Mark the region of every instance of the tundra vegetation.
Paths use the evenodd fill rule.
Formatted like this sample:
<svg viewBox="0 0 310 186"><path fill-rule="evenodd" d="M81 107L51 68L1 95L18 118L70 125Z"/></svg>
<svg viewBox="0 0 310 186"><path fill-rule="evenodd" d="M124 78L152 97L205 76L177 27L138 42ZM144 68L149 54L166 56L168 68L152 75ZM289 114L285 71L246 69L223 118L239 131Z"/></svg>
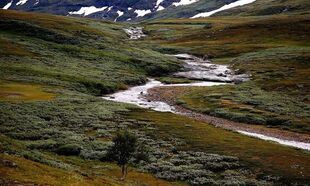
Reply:
<svg viewBox="0 0 310 186"><path fill-rule="evenodd" d="M238 73L247 73L251 75L251 81L237 85L191 88L181 94L176 95L178 99L177 103L185 107L199 112L249 124L258 124L304 133L309 133L310 116L309 109L309 67L310 53L309 42L310 38L308 32L310 23L309 14L300 14L263 16L235 17L213 17L206 19L173 19L149 21L144 23L146 29L149 35L140 45L152 43L157 51L169 53L189 53L208 58L215 63L230 65ZM165 80L169 80L168 76Z"/></svg>
<svg viewBox="0 0 310 186"><path fill-rule="evenodd" d="M98 96L146 82L148 76L163 78L167 81L189 81L168 76L180 68L180 63L173 58L161 53L188 52L199 55L208 54L215 62L224 63L234 62L234 68L253 73L253 81L233 87L228 87L193 89L187 94L180 97L189 108L198 109L189 104L195 96L212 90L215 95L222 89L221 94L213 97L203 96L202 108L207 104L212 108L219 107L230 113L235 113L228 107L222 107L220 100L224 96L239 103L250 104L280 116L285 112L279 100L273 100L273 110L267 103L273 95L290 95L288 111L292 107L299 109L290 120L301 123L289 125L288 129L303 132L307 131L308 118L298 119L310 112L306 106L308 81L306 77L307 64L304 60L308 59L306 40L309 36L305 34L308 20L306 16L296 16L297 21L288 34L276 33L281 30L274 28L282 25L276 22L287 23L293 19L289 16L266 18L213 18L209 20L195 20L196 24L188 24L186 20L172 20L144 23L150 36L142 41L129 41L122 29L129 25L104 21L0 10L0 145L0 184L5 185L19 184L58 185L232 185L308 184L310 174L310 153L299 150L248 137L232 132L213 127L205 123L169 113L161 113L140 109L135 106L103 100ZM115 163L109 160L108 153L113 146L113 137L121 130L126 130L136 136L137 144L143 144L143 149L136 152L147 152L148 158L142 153L136 153L127 161L131 166L127 179L120 182L121 173ZM247 95L243 88L252 89L258 89L257 97L245 102ZM268 57L275 59L279 51L288 56L278 61L264 59ZM266 35L270 30L269 38L252 34L255 27ZM239 46L223 42L240 42L244 34L244 44ZM210 29L214 31L213 41L206 39ZM247 64L248 61L262 65L254 68ZM280 41L271 40L271 36L276 34ZM225 34L236 36L229 41ZM271 65L275 70L269 71L266 65ZM270 81L262 80L265 73ZM186 35L192 42L183 40ZM290 79L285 82L288 71ZM278 71L285 75L275 75ZM297 90L297 85L305 87ZM228 96L226 90L233 91ZM301 27L298 32L293 28ZM211 48L202 48L202 44ZM278 78L276 82L272 77ZM303 102L297 101L304 98Z"/></svg>

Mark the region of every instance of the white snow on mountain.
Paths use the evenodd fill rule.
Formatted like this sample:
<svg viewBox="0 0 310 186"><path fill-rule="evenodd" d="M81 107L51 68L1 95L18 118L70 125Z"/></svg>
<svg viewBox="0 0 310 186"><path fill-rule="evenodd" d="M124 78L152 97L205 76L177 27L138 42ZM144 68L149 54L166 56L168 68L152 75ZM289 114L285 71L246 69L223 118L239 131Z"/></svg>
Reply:
<svg viewBox="0 0 310 186"><path fill-rule="evenodd" d="M257 0L239 0L237 1L223 6L218 9L212 11L201 13L198 14L190 18L208 17L218 12L229 9L239 6L240 6L252 3L256 1Z"/></svg>
<svg viewBox="0 0 310 186"><path fill-rule="evenodd" d="M162 6L159 5L165 0L157 0L156 4L154 9L157 11L163 10L166 9Z"/></svg>
<svg viewBox="0 0 310 186"><path fill-rule="evenodd" d="M135 10L134 12L138 15L135 17L142 17L146 15L147 14L151 13L151 10Z"/></svg>
<svg viewBox="0 0 310 186"><path fill-rule="evenodd" d="M156 11L160 11L166 9L162 6L159 6L156 10Z"/></svg>
<svg viewBox="0 0 310 186"><path fill-rule="evenodd" d="M25 4L28 0L20 0L20 1L15 4L17 5L21 5Z"/></svg>
<svg viewBox="0 0 310 186"><path fill-rule="evenodd" d="M198 0L181 0L180 2L176 2L171 5L177 6L186 5L187 5L200 1Z"/></svg>
<svg viewBox="0 0 310 186"><path fill-rule="evenodd" d="M119 17L120 17L125 13L123 12L118 10L117 12L118 16Z"/></svg>
<svg viewBox="0 0 310 186"><path fill-rule="evenodd" d="M124 16L124 12L123 12L119 10L117 11L118 17L115 18L114 22L116 22L118 18L122 16L123 14Z"/></svg>
<svg viewBox="0 0 310 186"><path fill-rule="evenodd" d="M158 6L165 0L157 0L156 5L156 7L160 7Z"/></svg>
<svg viewBox="0 0 310 186"><path fill-rule="evenodd" d="M9 9L11 6L13 2L12 0L11 2L10 2L1 9Z"/></svg>
<svg viewBox="0 0 310 186"><path fill-rule="evenodd" d="M98 12L102 11L108 8L109 7L105 7L97 8L95 6L91 6L89 7L81 7L80 10L72 12L69 12L70 15L81 15L85 16Z"/></svg>

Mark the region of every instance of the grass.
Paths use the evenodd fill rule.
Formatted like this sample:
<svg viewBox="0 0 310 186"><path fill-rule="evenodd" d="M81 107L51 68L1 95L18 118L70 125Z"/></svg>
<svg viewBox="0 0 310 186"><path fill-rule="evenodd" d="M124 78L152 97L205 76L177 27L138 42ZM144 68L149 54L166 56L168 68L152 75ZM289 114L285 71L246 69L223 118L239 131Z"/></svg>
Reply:
<svg viewBox="0 0 310 186"><path fill-rule="evenodd" d="M1 181L3 180L9 183L16 181L23 184L29 183L34 184L69 185L100 185L104 184L113 185L182 185L182 183L172 182L168 182L157 178L136 168L130 168L129 175L125 182L120 181L121 173L120 169L116 164L100 161L110 144L114 133L122 126L124 122L117 113L126 112L130 106L123 104L109 102L92 96L66 90L58 89L54 89L59 95L53 99L47 100L25 101L21 102L17 101L6 100L1 103L1 114L0 157L1 161L0 168ZM63 155L59 151L69 144L71 144L81 149L80 153L70 156ZM10 164L16 164L17 166L10 167L5 165L6 160ZM101 139L105 136L105 140Z"/></svg>
<svg viewBox="0 0 310 186"><path fill-rule="evenodd" d="M115 91L131 85L140 84L146 81L146 76L159 75L175 71L179 68L177 62L171 58L149 49L142 49L130 43L126 43L121 41L127 38L121 25L100 21L73 18L47 15L44 14L35 20L36 14L1 10L0 21L1 32L0 33L0 41L6 45L1 45L1 79L5 80L57 86L62 86L67 88L98 95Z"/></svg>
<svg viewBox="0 0 310 186"><path fill-rule="evenodd" d="M267 172L276 175L285 175L282 181L291 183L298 180L300 181L309 178L309 153L298 150L289 148L269 142L245 136L240 135L236 133L217 128L211 125L181 116L169 113L161 113L150 111L144 111L142 115L140 110L139 112L131 112L128 117L135 119L152 122L159 128L159 132L156 134L157 138L161 137L162 138L173 136L183 139L186 143L178 147L181 149L188 149L206 152L216 153L236 156L248 164L247 166L253 167L257 174L263 174Z"/></svg>
<svg viewBox="0 0 310 186"><path fill-rule="evenodd" d="M158 78L158 80L166 84L175 84L186 83L190 83L194 81L185 78L181 78L171 77L167 76L169 77L162 77Z"/></svg>
<svg viewBox="0 0 310 186"><path fill-rule="evenodd" d="M2 47L2 49L0 53L0 56L33 56L33 54L29 51L22 47L22 46L15 43L9 42L8 40L4 39L0 39L0 43Z"/></svg>
<svg viewBox="0 0 310 186"><path fill-rule="evenodd" d="M129 169L130 173L126 181L120 181L119 178L121 177L119 169L116 165L112 164L104 163L96 161L82 161L72 157L66 159L70 159L70 161L76 162L78 168L74 171L70 171L52 167L39 163L35 162L19 157L15 156L11 156L4 154L0 154L0 159L2 162L0 166L0 170L1 180L6 179L7 183L8 184L15 182L22 184L36 184L43 185L47 184L54 185L120 185L159 185L174 185L168 182L158 179L157 179L150 175L145 173L139 172L133 169Z"/></svg>
<svg viewBox="0 0 310 186"><path fill-rule="evenodd" d="M171 19L147 22L145 24L146 29L151 36L146 39L149 41L161 44L161 47L169 49L169 48L202 56L207 55L212 58L235 57L241 54L258 50L263 49L273 48L290 45L296 46L306 46L308 45L306 41L308 37L306 33L308 28L308 23L309 19L307 15L295 15L293 16L283 15L271 16L260 17L256 16L248 17L217 17L205 19ZM290 24L294 19L295 27L292 27ZM164 28L165 32L162 31Z"/></svg>
<svg viewBox="0 0 310 186"><path fill-rule="evenodd" d="M29 101L48 100L55 98L55 94L50 93L46 92L43 91L41 86L37 85L25 84L9 82L0 82L0 100L3 101Z"/></svg>
<svg viewBox="0 0 310 186"><path fill-rule="evenodd" d="M288 97L284 94L272 93L266 91L258 88L253 88L254 85L250 83L246 83L237 87L233 86L227 86L203 88L194 88L188 91L183 95L179 95L178 102L181 102L184 107L203 113L245 123L266 125L269 127L275 127L298 132L307 133L309 130L309 122L307 104L301 101L296 103L296 99Z"/></svg>

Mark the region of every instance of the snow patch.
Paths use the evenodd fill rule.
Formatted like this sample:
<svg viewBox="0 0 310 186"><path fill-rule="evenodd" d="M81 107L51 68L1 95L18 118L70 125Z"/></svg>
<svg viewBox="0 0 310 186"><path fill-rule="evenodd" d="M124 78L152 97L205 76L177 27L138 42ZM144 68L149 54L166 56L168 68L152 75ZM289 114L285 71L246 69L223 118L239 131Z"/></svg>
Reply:
<svg viewBox="0 0 310 186"><path fill-rule="evenodd" d="M164 9L166 9L162 6L159 5L165 0L157 0L156 5L155 7L156 11L160 11Z"/></svg>
<svg viewBox="0 0 310 186"><path fill-rule="evenodd" d="M117 11L118 17L115 17L117 18L113 21L116 22L117 20L117 19L123 15L124 15L124 12L123 12L119 10Z"/></svg>
<svg viewBox="0 0 310 186"><path fill-rule="evenodd" d="M1 9L6 9L6 10L10 8L13 2L12 0L11 2L10 2Z"/></svg>
<svg viewBox="0 0 310 186"><path fill-rule="evenodd" d="M142 17L146 15L147 14L151 13L151 10L135 10L134 12L138 15L135 17Z"/></svg>
<svg viewBox="0 0 310 186"><path fill-rule="evenodd" d="M29 0L20 0L20 1L15 4L17 5L23 5Z"/></svg>
<svg viewBox="0 0 310 186"><path fill-rule="evenodd" d="M109 7L107 11L108 11L108 12L112 10L113 6L112 6L110 7Z"/></svg>
<svg viewBox="0 0 310 186"><path fill-rule="evenodd" d="M80 10L71 12L68 13L71 15L81 15L85 16L98 12L102 11L108 8L109 7L96 8L95 6L92 6L88 7L81 7Z"/></svg>
<svg viewBox="0 0 310 186"><path fill-rule="evenodd" d="M310 143L300 142L296 141L284 140L277 138L268 136L261 134L248 132L246 131L242 131L238 130L237 132L238 132L245 135L261 139L265 140L270 141L276 142L280 144L297 148L306 150L310 150Z"/></svg>
<svg viewBox="0 0 310 186"><path fill-rule="evenodd" d="M156 11L160 11L166 9L162 6L159 6Z"/></svg>
<svg viewBox="0 0 310 186"><path fill-rule="evenodd" d="M198 0L180 0L180 2L176 2L171 5L178 6L187 5L200 1Z"/></svg>
<svg viewBox="0 0 310 186"><path fill-rule="evenodd" d="M218 12L229 9L239 6L241 6L255 2L257 0L239 0L237 1L223 6L218 9L212 11L201 13L198 14L190 18L208 17Z"/></svg>
<svg viewBox="0 0 310 186"><path fill-rule="evenodd" d="M157 7L165 0L157 0L156 4L156 8Z"/></svg>

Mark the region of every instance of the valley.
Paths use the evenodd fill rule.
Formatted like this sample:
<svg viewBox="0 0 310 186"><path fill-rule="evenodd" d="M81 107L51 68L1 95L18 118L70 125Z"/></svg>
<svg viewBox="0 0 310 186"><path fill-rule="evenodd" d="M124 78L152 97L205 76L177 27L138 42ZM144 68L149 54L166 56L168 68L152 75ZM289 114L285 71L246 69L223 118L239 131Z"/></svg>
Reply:
<svg viewBox="0 0 310 186"><path fill-rule="evenodd" d="M307 185L310 179L309 132L309 68L310 50L308 33L310 18L308 12L261 16L257 15L246 16L234 15L195 19L157 18L160 14L137 23L122 22L6 10L0 10L0 185ZM107 155L114 136L121 130L126 130L135 135L139 144L143 144L142 152L148 153L148 161L131 160L127 180L120 180L121 172L116 163L108 160ZM237 8L226 14L235 14L241 8Z"/></svg>

